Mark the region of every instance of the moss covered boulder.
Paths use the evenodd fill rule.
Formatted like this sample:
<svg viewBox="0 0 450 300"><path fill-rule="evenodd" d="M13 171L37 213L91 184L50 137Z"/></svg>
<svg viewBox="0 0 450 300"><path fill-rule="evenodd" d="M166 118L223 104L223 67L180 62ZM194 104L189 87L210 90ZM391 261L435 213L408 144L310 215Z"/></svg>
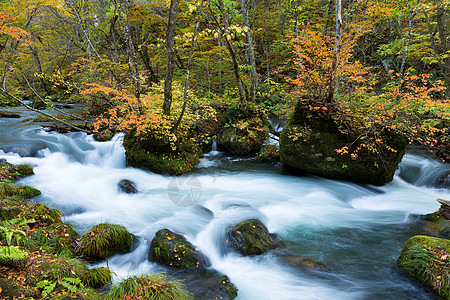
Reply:
<svg viewBox="0 0 450 300"><path fill-rule="evenodd" d="M191 292L196 300L208 300L217 299L230 300L236 298L238 294L238 290L234 284L230 280L228 276L211 269L196 269L183 272L178 271L176 275L186 282L187 289Z"/></svg>
<svg viewBox="0 0 450 300"><path fill-rule="evenodd" d="M280 137L280 156L282 164L289 170L306 172L329 178L347 180L360 183L374 184L379 186L390 182L393 178L395 171L405 152L406 140L403 136L386 131L378 137L378 153L368 150L363 139L353 139L349 135L342 133L346 131L345 124L338 124L325 116L319 117L311 117L308 112L302 111L302 105L297 105L296 110L288 124L283 130Z"/></svg>
<svg viewBox="0 0 450 300"><path fill-rule="evenodd" d="M279 242L277 240L273 235L269 233L265 225L260 221L256 219L251 219L238 223L237 225L233 226L227 230L227 244L240 253L245 256L262 254L268 251L276 248L280 246Z"/></svg>
<svg viewBox="0 0 450 300"><path fill-rule="evenodd" d="M428 236L422 236L418 235L411 238L405 243L398 259L399 266L407 273L411 276L417 279L425 286L429 288L442 299L450 299L450 240L437 238Z"/></svg>
<svg viewBox="0 0 450 300"><path fill-rule="evenodd" d="M155 173L171 175L179 175L190 172L199 162L203 154L200 148L189 138L162 137L153 134L149 134L144 137L137 137L134 131L124 135L123 145L126 151L126 162L128 166L147 169Z"/></svg>
<svg viewBox="0 0 450 300"><path fill-rule="evenodd" d="M233 155L243 156L258 152L261 148L268 136L268 130L265 122L266 118L264 114L256 109L252 109L248 107L244 110L236 105L223 112L217 127L217 136L216 140L218 145L218 149Z"/></svg>
<svg viewBox="0 0 450 300"><path fill-rule="evenodd" d="M26 176L34 175L33 168L28 165L23 164L19 165L13 165L9 163L5 162L1 163L0 164L0 182L3 181L7 181L16 180L22 178Z"/></svg>
<svg viewBox="0 0 450 300"><path fill-rule="evenodd" d="M106 223L102 223L97 225L92 226L89 231L82 236L75 249L76 254L84 257L89 260L101 260L109 257L115 254L128 253L131 249L131 245L135 237L132 233L128 232L124 226Z"/></svg>
<svg viewBox="0 0 450 300"><path fill-rule="evenodd" d="M9 279L0 279L0 299L5 299L5 300L9 299L13 300L14 299L19 299L20 295L19 290L19 288L15 282Z"/></svg>
<svg viewBox="0 0 450 300"><path fill-rule="evenodd" d="M198 268L203 268L209 266L209 261L205 256L181 235L175 233L167 229L162 229L157 232L151 244L149 252L149 260L155 262L175 268L187 269Z"/></svg>

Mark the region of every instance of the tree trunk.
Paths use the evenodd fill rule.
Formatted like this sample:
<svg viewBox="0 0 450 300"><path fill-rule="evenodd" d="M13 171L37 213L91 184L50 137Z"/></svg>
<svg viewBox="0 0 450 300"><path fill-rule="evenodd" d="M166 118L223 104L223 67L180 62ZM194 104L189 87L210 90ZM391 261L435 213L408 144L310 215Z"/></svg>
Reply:
<svg viewBox="0 0 450 300"><path fill-rule="evenodd" d="M128 59L128 64L134 85L135 93L134 93L138 103L138 108L140 116L143 114L141 101L140 96L141 91L139 71L137 61L136 53L133 42L129 24L129 11L128 4L125 4L125 10L126 20L123 18L121 5L118 5L117 1L114 0L113 3L118 13L120 22L121 22L127 42L127 48L126 48Z"/></svg>
<svg viewBox="0 0 450 300"><path fill-rule="evenodd" d="M336 76L337 67L339 50L342 37L342 0L336 0L336 24L335 43L333 51L332 65L329 83L329 91L327 99L327 103L329 104L333 102L334 94L335 94Z"/></svg>
<svg viewBox="0 0 450 300"><path fill-rule="evenodd" d="M167 62L165 79L164 92L164 97L163 110L165 115L170 115L170 109L172 101L172 93L173 71L173 63L175 51L174 41L174 37L178 8L179 4L179 0L171 0L168 21L166 32L166 40Z"/></svg>
<svg viewBox="0 0 450 300"><path fill-rule="evenodd" d="M251 23L249 17L248 8L246 5L245 0L241 0L241 9L244 19L244 23L245 25L248 29L246 33L246 35L248 46L248 52L251 68L251 79L250 98L253 103L256 95L256 91L258 84L257 74L256 69L255 54L252 35L250 30L251 26Z"/></svg>
<svg viewBox="0 0 450 300"><path fill-rule="evenodd" d="M229 24L228 15L224 5L223 0L218 0L219 8L222 14L224 25L224 29L223 36L228 49L232 59L233 67L237 85L238 89L239 97L241 105L245 106L246 102L245 99L246 99L242 81L240 74L238 61L236 52L235 51L233 45L231 41L231 35L229 29Z"/></svg>

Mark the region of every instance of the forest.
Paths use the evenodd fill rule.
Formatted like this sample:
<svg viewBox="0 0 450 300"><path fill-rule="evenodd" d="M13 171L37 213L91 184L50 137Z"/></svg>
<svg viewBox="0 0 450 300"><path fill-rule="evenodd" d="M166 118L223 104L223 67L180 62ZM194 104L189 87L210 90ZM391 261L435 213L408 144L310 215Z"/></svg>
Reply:
<svg viewBox="0 0 450 300"><path fill-rule="evenodd" d="M427 152L439 170L450 163L450 0L186 0L0 0L0 118L15 118L15 109L22 107L35 114L29 120L59 133L86 133L97 142L110 142L122 137L126 166L145 170L164 176L178 176L197 172L208 154L217 150L232 157L280 166L291 175L313 174L331 180L342 180L381 189L397 182L398 167L410 149ZM0 157L1 231L0 270L24 286L17 294L25 299L76 296L95 299L191 299L192 285L186 291L182 283L165 275L130 277L104 295L92 289L105 286L113 276L108 266L88 269L74 257L81 257L90 262L99 261L118 253L127 253L138 238L135 230L106 222L77 231L62 221L60 208L25 201L42 193L36 189L14 185L13 181L35 174L25 165L37 162L19 160L17 167ZM419 222L438 222L438 241L416 237L401 253L398 265L441 298L448 299L450 291L448 228L450 202L441 199L442 209ZM208 268L211 264L186 237L162 228L156 234L149 251L150 261L182 269ZM227 243L244 256L258 255L283 246L256 217L227 229ZM209 273L201 275L223 282L213 291L222 298L200 298L194 292L194 299L234 299L242 285ZM105 250L89 237L114 235L115 243ZM449 172L438 180L439 197L448 197ZM235 234L248 231L256 230L245 250ZM73 272L51 277L51 260ZM33 268L43 268L42 274L21 270L26 256ZM121 181L125 193L139 193L132 181ZM192 255L179 267L177 249ZM434 262L427 268L418 266L418 257ZM159 251L169 251L172 260L162 257ZM49 234L59 242L44 241ZM82 107L82 111L70 112L73 106ZM39 243L46 245L46 250L36 249ZM253 299L244 291L241 299ZM0 145L9 141L0 135ZM0 293L7 288L0 281Z"/></svg>

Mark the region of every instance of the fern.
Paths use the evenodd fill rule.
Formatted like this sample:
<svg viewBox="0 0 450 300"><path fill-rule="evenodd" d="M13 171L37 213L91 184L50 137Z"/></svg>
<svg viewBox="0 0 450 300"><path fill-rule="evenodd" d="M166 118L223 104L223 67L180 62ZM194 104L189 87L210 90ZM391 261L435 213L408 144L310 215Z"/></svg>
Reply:
<svg viewBox="0 0 450 300"><path fill-rule="evenodd" d="M41 288L43 289L42 294L42 298L44 298L48 296L55 288L57 283L55 282L51 282L47 280L44 280L39 282L35 285L39 288Z"/></svg>
<svg viewBox="0 0 450 300"><path fill-rule="evenodd" d="M75 293L81 288L83 287L83 284L79 278L75 278L65 277L61 280L61 285L69 290L70 292Z"/></svg>
<svg viewBox="0 0 450 300"><path fill-rule="evenodd" d="M20 250L18 246L8 246L6 247L0 247L0 260L21 260L26 258L28 254L26 251Z"/></svg>

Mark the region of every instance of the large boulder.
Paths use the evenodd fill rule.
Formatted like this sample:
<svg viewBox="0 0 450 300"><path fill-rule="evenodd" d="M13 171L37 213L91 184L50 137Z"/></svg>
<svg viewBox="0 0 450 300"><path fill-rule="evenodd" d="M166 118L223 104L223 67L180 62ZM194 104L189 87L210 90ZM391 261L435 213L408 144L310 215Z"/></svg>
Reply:
<svg viewBox="0 0 450 300"><path fill-rule="evenodd" d="M280 245L276 238L271 234L269 232L265 225L260 221L256 219L249 219L251 220L246 220L235 225L228 229L226 234L227 238L226 243L244 256L262 254L268 251L279 247Z"/></svg>
<svg viewBox="0 0 450 300"><path fill-rule="evenodd" d="M0 148L1 149L6 153L10 152L15 153L22 157L37 157L39 153L37 152L40 150L47 148L47 146L43 143L37 142L35 143L28 143L9 145L4 146Z"/></svg>
<svg viewBox="0 0 450 300"><path fill-rule="evenodd" d="M428 236L414 236L405 243L398 259L399 266L409 275L417 279L425 286L429 288L442 299L450 299L450 275L449 271L450 267L450 240L437 238Z"/></svg>
<svg viewBox="0 0 450 300"><path fill-rule="evenodd" d="M189 138L184 138L180 137L175 141L170 141L169 137L163 137L159 138L154 135L150 134L144 137L137 137L134 130L125 134L123 144L126 151L126 161L127 165L139 168L143 168L159 174L175 175L179 175L190 172L199 162L203 154L200 148Z"/></svg>
<svg viewBox="0 0 450 300"><path fill-rule="evenodd" d="M355 140L342 133L340 129L344 124L338 124L328 118L310 118L307 112L302 111L302 105L297 105L296 110L289 123L283 130L280 137L280 156L282 164L289 170L306 172L329 178L347 180L360 183L379 185L384 185L392 180L396 169L405 152L406 144L406 139L402 136L387 130L378 138L378 154L364 147L364 139ZM347 151L338 151L347 146Z"/></svg>
<svg viewBox="0 0 450 300"><path fill-rule="evenodd" d="M132 233L128 232L124 226L106 223L102 223L97 225L92 226L89 231L82 236L75 249L76 254L84 257L89 260L102 260L116 254L128 253L131 249L131 245L135 237Z"/></svg>
<svg viewBox="0 0 450 300"><path fill-rule="evenodd" d="M162 229L157 232L151 244L149 252L149 260L155 262L175 268L187 269L198 268L203 268L209 266L209 261L205 256L181 235L173 232L167 229Z"/></svg>

